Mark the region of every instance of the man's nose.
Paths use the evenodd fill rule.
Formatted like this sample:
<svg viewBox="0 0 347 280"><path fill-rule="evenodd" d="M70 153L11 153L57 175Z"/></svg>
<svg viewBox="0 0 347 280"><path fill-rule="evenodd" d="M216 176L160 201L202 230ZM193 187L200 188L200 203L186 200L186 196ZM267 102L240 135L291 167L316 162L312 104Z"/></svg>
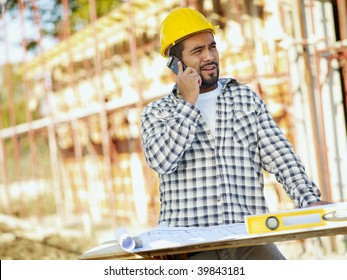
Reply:
<svg viewBox="0 0 347 280"><path fill-rule="evenodd" d="M211 51L210 50L206 50L204 53L204 61L210 61L214 59L214 57Z"/></svg>

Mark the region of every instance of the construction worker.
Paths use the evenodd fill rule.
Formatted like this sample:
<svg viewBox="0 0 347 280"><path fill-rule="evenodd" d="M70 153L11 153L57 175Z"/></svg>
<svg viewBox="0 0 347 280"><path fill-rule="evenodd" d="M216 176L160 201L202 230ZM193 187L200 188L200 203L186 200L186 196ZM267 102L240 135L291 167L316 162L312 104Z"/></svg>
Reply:
<svg viewBox="0 0 347 280"><path fill-rule="evenodd" d="M141 117L142 138L147 164L160 175L160 199L161 205L159 223L164 223L172 227L202 227L244 222L244 215L266 213L268 209L264 195L264 189L262 169L274 174L298 208L328 203L320 200L320 192L317 186L310 180L288 141L269 113L262 99L247 86L239 83L234 78L219 78L219 55L214 37L216 29L202 14L192 8L179 8L169 13L160 26L161 55L168 58L172 55L180 61L169 66L177 72L176 84L168 95L148 105L144 110ZM261 246L256 246L201 252L189 255L189 259L286 259L273 243Z"/></svg>

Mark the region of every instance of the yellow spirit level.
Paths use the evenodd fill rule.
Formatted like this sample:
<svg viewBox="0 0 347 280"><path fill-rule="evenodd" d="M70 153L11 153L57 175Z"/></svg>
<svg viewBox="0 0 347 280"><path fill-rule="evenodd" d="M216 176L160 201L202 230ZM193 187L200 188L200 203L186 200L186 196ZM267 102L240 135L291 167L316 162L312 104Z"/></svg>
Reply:
<svg viewBox="0 0 347 280"><path fill-rule="evenodd" d="M245 217L245 221L248 233L251 234L258 234L276 231L280 231L314 227L327 225L328 222L332 222L347 221L347 203L338 203L336 204L329 204L320 206L297 209L278 212L255 215L249 215Z"/></svg>

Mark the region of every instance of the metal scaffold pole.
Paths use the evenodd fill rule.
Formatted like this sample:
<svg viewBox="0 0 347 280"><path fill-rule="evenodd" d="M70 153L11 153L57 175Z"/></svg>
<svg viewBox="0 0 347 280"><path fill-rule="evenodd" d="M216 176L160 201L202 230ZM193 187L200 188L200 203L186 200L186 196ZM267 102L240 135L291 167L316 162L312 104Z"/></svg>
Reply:
<svg viewBox="0 0 347 280"><path fill-rule="evenodd" d="M101 106L101 109L99 114L101 126L102 137L102 141L103 159L105 166L105 181L108 199L109 203L111 220L111 224L112 228L116 228L117 222L117 217L115 209L115 205L116 201L113 187L112 172L111 154L110 145L110 135L108 129L108 123L106 107L105 100L105 95L102 87L101 76L102 68L98 42L98 31L96 28L95 24L97 20L96 5L96 0L89 0L89 7L90 17L93 28L93 33L95 54L94 59L95 74L97 82L99 102Z"/></svg>
<svg viewBox="0 0 347 280"><path fill-rule="evenodd" d="M11 196L8 176L7 161L7 155L5 142L5 138L1 137L0 138L0 158L2 178L2 183L4 190L4 194L6 194L2 197L3 203L4 201L5 210L8 215L12 215L13 214L13 210L11 200ZM1 13L0 15L0 19L2 19L2 25L4 44L4 48L3 52L5 55L5 64L4 64L6 67L6 61L8 58L8 51L7 26L6 17L1 17ZM3 129L3 122L2 117L4 108L2 102L0 102L0 134L1 132L2 127Z"/></svg>
<svg viewBox="0 0 347 280"><path fill-rule="evenodd" d="M60 230L65 222L65 211L62 186L61 182L61 178L59 170L59 165L58 152L57 141L55 133L54 120L54 115L52 111L51 105L48 94L51 90L49 84L48 77L44 75L43 79L44 89L44 95L49 122L47 127L48 133L48 137L50 156L50 166L52 174L52 180L54 196L58 215L56 222L57 222L57 226ZM34 16L34 21L39 34L38 45L41 54L43 53L42 40L42 36L41 21L38 3L37 4L37 0L32 0L32 5ZM42 66L46 71L46 61L43 61ZM48 72L42 71L46 74Z"/></svg>
<svg viewBox="0 0 347 280"><path fill-rule="evenodd" d="M303 50L304 50L303 55L305 66L305 79L308 86L309 95L308 93L310 112L311 116L313 136L314 142L316 166L317 166L318 180L321 191L325 200L331 200L331 189L329 175L328 163L326 154L327 150L325 141L324 128L322 125L322 114L319 96L317 96L316 91L317 80L315 80L311 64L312 56L309 45L305 42L307 42L307 29L306 20L305 5L304 1L298 1L300 24L302 35L304 41Z"/></svg>

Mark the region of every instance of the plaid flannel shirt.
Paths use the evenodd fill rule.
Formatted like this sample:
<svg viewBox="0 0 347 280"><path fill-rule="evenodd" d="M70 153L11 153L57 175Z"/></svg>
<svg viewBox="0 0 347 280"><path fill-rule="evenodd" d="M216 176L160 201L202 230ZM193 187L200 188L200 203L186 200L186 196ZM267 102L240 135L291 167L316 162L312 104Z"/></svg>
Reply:
<svg viewBox="0 0 347 280"><path fill-rule="evenodd" d="M234 79L219 79L223 86L217 100L215 137L211 132L195 106L177 97L174 89L170 94L148 105L144 110L141 117L142 140L147 164L160 175L160 199L161 205L159 222L165 221L170 226L208 226L240 222L244 222L244 216L250 214L259 214L268 211L264 195L264 186L262 169L274 174L276 178L283 186L288 195L293 199L297 207L305 207L311 202L319 201L320 192L316 185L309 179L302 165L288 141L269 113L263 100L247 86L238 84Z"/></svg>

